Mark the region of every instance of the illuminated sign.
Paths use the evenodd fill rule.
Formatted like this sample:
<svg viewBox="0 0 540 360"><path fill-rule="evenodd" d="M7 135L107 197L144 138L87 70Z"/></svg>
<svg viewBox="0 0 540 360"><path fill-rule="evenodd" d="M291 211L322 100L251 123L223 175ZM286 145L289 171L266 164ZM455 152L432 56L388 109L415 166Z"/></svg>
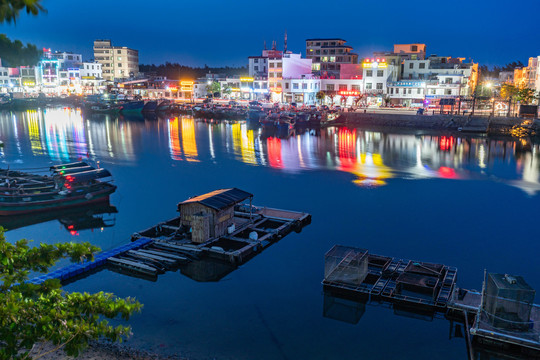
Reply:
<svg viewBox="0 0 540 360"><path fill-rule="evenodd" d="M364 59L364 63L363 61L362 66L364 68L387 68L388 66L385 58L374 58L372 59Z"/></svg>
<svg viewBox="0 0 540 360"><path fill-rule="evenodd" d="M276 93L280 93L282 92L282 88L278 87L277 87L270 88L270 91Z"/></svg>
<svg viewBox="0 0 540 360"><path fill-rule="evenodd" d="M23 84L25 86L35 86L35 82L33 81L24 81Z"/></svg>
<svg viewBox="0 0 540 360"><path fill-rule="evenodd" d="M256 93L268 93L268 89L254 89L253 92Z"/></svg>
<svg viewBox="0 0 540 360"><path fill-rule="evenodd" d="M192 81L182 81L179 83L183 86L191 86L195 83Z"/></svg>
<svg viewBox="0 0 540 360"><path fill-rule="evenodd" d="M179 89L175 86L169 86L169 90L173 91L177 91Z"/></svg>
<svg viewBox="0 0 540 360"><path fill-rule="evenodd" d="M254 78L252 77L241 77L240 80L242 82L253 82L254 80Z"/></svg>
<svg viewBox="0 0 540 360"><path fill-rule="evenodd" d="M96 78L93 76L83 76L82 79L89 80L93 80Z"/></svg>
<svg viewBox="0 0 540 360"><path fill-rule="evenodd" d="M194 91L193 90L193 88L191 87L183 87L185 86L181 87L181 91L190 92Z"/></svg>
<svg viewBox="0 0 540 360"><path fill-rule="evenodd" d="M350 90L352 91L339 91L339 95L346 96L356 96L360 95L360 92L355 90Z"/></svg>

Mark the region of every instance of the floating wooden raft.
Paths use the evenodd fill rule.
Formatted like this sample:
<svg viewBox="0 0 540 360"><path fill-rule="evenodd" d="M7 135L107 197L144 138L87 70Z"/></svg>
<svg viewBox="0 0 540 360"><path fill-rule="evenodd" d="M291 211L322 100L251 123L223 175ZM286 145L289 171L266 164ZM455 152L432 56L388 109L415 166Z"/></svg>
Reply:
<svg viewBox="0 0 540 360"><path fill-rule="evenodd" d="M326 254L325 277L322 283L325 289L331 292L355 294L368 299L422 307L442 312L446 311L457 277L457 268L444 265L414 261L369 254L367 250L340 246L335 246Z"/></svg>

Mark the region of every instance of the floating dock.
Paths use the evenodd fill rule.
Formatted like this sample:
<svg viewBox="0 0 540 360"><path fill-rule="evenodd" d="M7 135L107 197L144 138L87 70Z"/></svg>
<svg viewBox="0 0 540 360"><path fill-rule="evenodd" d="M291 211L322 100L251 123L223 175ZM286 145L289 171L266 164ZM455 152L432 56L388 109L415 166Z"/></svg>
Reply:
<svg viewBox="0 0 540 360"><path fill-rule="evenodd" d="M224 189L186 200L178 206L183 209L179 216L134 234L131 243L96 255L95 261L72 265L32 279L31 283L39 284L48 279L58 279L65 283L95 271L104 266L116 272L155 281L158 275L179 269L185 274L199 281L217 281L292 231L299 232L311 222L311 215L307 213L253 206L251 202L252 195L238 189ZM240 204L248 198L251 204Z"/></svg>
<svg viewBox="0 0 540 360"><path fill-rule="evenodd" d="M325 276L322 282L325 297L323 313L325 317L334 318L341 321L356 323L363 314L367 303L388 304L397 312L414 313L417 318L432 319L438 314L449 320L463 323L465 330L469 353L472 359L472 342L521 356L525 359L540 358L540 306L533 303L535 291L529 287L521 277L504 274L486 274L482 292L460 289L457 285L457 269L446 265L400 259L370 254L366 249L335 245L325 256Z"/></svg>

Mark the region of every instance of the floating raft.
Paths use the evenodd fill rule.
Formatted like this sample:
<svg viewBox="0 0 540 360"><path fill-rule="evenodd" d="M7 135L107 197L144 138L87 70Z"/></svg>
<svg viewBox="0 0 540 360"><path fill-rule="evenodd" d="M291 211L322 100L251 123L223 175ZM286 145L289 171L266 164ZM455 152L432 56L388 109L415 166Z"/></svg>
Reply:
<svg viewBox="0 0 540 360"><path fill-rule="evenodd" d="M359 296L373 300L423 307L430 310L445 311L457 278L457 268L443 265L388 257L384 256L369 254L367 250L336 245L325 255L325 277L322 283L325 290Z"/></svg>
<svg viewBox="0 0 540 360"><path fill-rule="evenodd" d="M521 277L504 274L487 274L482 292L457 288L457 268L446 265L401 259L371 254L366 249L336 245L325 254L325 275L322 283L325 296L323 315L327 317L356 324L364 312L366 304L370 302L390 304L396 313L405 312L418 318L431 319L437 314L443 315L449 320L463 323L465 330L469 353L472 354L471 336L475 343L514 353L525 354L527 359L540 359L540 306L533 303L535 291L527 285Z"/></svg>

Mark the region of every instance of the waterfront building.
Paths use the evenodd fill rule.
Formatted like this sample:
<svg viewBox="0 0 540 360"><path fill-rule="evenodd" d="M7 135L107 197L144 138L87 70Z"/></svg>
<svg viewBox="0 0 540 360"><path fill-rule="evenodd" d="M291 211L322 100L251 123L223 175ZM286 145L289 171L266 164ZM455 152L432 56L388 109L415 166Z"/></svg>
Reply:
<svg viewBox="0 0 540 360"><path fill-rule="evenodd" d="M312 64L312 59L303 59L300 54L296 54L288 52L279 57L268 57L268 85L272 101L277 102L283 102L287 99L301 99L301 101L290 101L302 103L306 101L314 101L314 96L313 91L317 92L319 88L318 83L315 91L315 82L316 78L311 74ZM285 89L285 82L289 88ZM301 86L297 90L296 86Z"/></svg>
<svg viewBox="0 0 540 360"><path fill-rule="evenodd" d="M358 55L352 52L353 48L349 45L345 45L346 40L338 38L315 38L313 39L306 39L306 58L312 60L312 71L317 75L323 77L336 78L339 76L341 64L354 64L358 63Z"/></svg>
<svg viewBox="0 0 540 360"><path fill-rule="evenodd" d="M102 64L95 62L83 62L80 69L81 85L85 93L93 94L101 91L103 88Z"/></svg>
<svg viewBox="0 0 540 360"><path fill-rule="evenodd" d="M249 76L252 77L258 77L267 76L268 72L268 57L266 56L252 56L248 57L248 66Z"/></svg>
<svg viewBox="0 0 540 360"><path fill-rule="evenodd" d="M478 80L478 63L466 62L464 58L441 57L433 55L425 59L404 59L402 65L402 75L398 81L395 80L388 84L389 90L388 94L391 104L405 106L420 107L420 103L436 105L443 98L450 98L455 99L461 96L470 96L474 93Z"/></svg>
<svg viewBox="0 0 540 360"><path fill-rule="evenodd" d="M102 64L102 68L103 78L107 81L113 82L129 78L133 78L137 76L139 72L139 58L138 51L124 46L112 46L111 40L95 40L93 48L94 52L94 60Z"/></svg>
<svg viewBox="0 0 540 360"><path fill-rule="evenodd" d="M498 82L501 84L507 83L509 84L513 84L514 82L514 71L502 71L500 72L499 73Z"/></svg>
<svg viewBox="0 0 540 360"><path fill-rule="evenodd" d="M535 57L530 57L528 63L527 67L518 68L514 69L513 79L514 81L514 85L519 88L528 88L533 89L537 92L540 92L540 71L538 71L538 67L540 62L540 56Z"/></svg>
<svg viewBox="0 0 540 360"><path fill-rule="evenodd" d="M388 94L387 85L398 80L397 76L396 65L390 65L386 62L386 58L367 58L362 61L364 90L365 97L364 101L367 106L379 106L386 105L386 95Z"/></svg>

